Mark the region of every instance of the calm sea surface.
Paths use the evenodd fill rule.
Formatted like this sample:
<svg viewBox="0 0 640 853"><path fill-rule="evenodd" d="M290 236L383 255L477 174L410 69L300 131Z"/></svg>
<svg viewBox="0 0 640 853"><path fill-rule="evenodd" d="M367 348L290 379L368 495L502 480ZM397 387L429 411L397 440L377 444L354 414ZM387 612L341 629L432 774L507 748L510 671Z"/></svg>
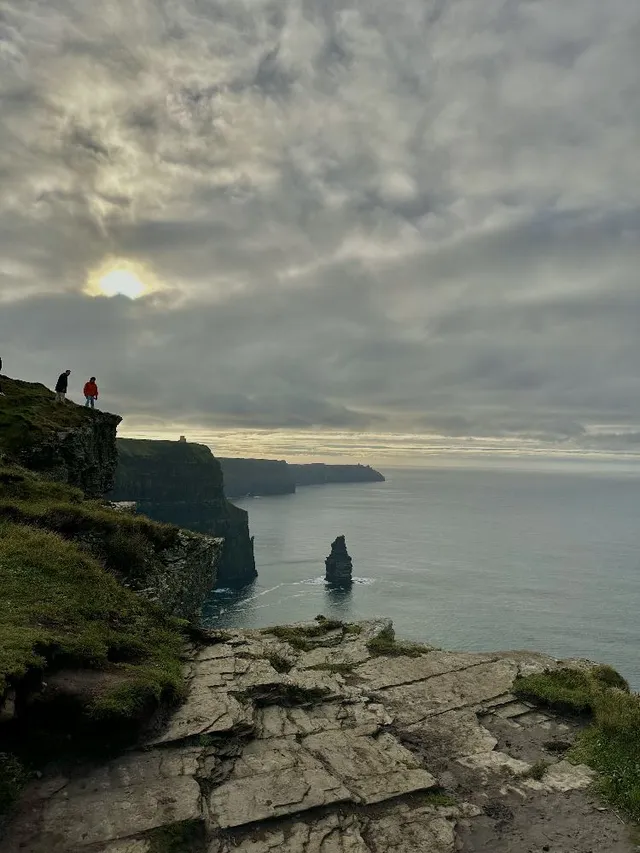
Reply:
<svg viewBox="0 0 640 853"><path fill-rule="evenodd" d="M240 592L217 590L206 605L205 623L222 627L256 627L313 618L318 614L349 620L384 615L393 618L398 636L428 642L451 649L484 650L532 648L560 656L583 656L614 665L640 690L640 466L636 463L551 463L545 467L504 462L481 467L450 467L386 470L387 483L300 488L296 495L247 499L236 502L249 510L251 528L256 540L257 582ZM324 564L332 539L344 532L354 564L355 584L349 593L330 592L323 583Z"/></svg>

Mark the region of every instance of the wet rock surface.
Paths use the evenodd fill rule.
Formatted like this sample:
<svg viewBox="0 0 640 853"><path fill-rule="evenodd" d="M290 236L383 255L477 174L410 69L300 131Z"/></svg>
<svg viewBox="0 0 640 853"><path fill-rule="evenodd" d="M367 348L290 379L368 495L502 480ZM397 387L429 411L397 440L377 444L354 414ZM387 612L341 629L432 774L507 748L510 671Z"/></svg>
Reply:
<svg viewBox="0 0 640 853"><path fill-rule="evenodd" d="M129 752L99 766L86 767L70 775L46 776L29 789L1 850L11 853L162 853L168 849L194 853L454 853L480 851L495 853L536 853L540 851L630 853L634 848L622 821L598 802L591 790L592 772L563 760L563 747L574 739L577 725L536 710L509 693L516 674L563 665L542 655L449 653L426 647L420 656L373 657L367 644L389 625L383 620L339 627L319 622L311 628L312 643L291 643L267 632L237 631L190 649L184 660L189 692L185 702L162 727ZM531 767L543 759L548 765L540 779L530 776ZM310 636L301 625L300 638Z"/></svg>

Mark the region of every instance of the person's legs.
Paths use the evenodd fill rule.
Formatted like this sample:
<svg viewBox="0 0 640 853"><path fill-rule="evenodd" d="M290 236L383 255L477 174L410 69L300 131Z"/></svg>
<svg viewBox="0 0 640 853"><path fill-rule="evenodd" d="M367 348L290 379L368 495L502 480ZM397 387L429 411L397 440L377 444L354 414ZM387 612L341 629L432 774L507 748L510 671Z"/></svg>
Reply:
<svg viewBox="0 0 640 853"><path fill-rule="evenodd" d="M95 399L94 397L90 397L89 400L89 405L91 409L94 409L95 405Z"/></svg>
<svg viewBox="0 0 640 853"><path fill-rule="evenodd" d="M56 395L55 402L58 403L64 404L66 395L65 392L56 392Z"/></svg>
<svg viewBox="0 0 640 853"><path fill-rule="evenodd" d="M90 407L92 404L92 398L89 396L85 396L85 407Z"/></svg>

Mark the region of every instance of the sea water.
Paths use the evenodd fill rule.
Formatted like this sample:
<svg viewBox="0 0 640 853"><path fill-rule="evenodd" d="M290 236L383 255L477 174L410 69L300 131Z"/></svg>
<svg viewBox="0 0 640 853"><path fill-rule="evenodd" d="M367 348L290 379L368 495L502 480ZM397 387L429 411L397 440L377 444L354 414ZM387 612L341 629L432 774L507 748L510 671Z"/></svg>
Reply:
<svg viewBox="0 0 640 853"><path fill-rule="evenodd" d="M629 462L467 461L463 464L441 460L430 468L385 470L386 483L304 487L294 495L246 499L236 502L248 510L259 578L242 591L216 590L205 607L205 624L226 627L259 627L314 618L318 613L348 621L384 615L393 619L398 636L452 649L481 650L535 649L560 657L579 656L614 665L640 690L640 464ZM336 535L344 534L354 565L354 585L349 592L332 591L324 583L324 560Z"/></svg>

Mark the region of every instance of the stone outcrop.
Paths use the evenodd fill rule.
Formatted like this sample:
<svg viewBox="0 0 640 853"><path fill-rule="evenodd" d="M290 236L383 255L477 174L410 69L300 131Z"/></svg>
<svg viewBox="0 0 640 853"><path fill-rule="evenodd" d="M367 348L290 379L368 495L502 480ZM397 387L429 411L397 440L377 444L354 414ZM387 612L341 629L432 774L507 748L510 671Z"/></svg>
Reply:
<svg viewBox="0 0 640 853"><path fill-rule="evenodd" d="M146 599L155 603L170 614L190 620L195 619L200 615L204 601L216 584L224 550L224 540L179 529L173 543L147 554L147 567L143 579L124 579L125 585L132 588Z"/></svg>
<svg viewBox="0 0 640 853"><path fill-rule="evenodd" d="M95 410L89 411L68 401L64 406L54 404L54 394L42 385L4 378L3 386L7 395L0 413L0 456L3 461L16 463L43 476L81 488L87 497L101 497L112 489L117 465L116 430L121 418L117 415Z"/></svg>
<svg viewBox="0 0 640 853"><path fill-rule="evenodd" d="M27 793L2 849L8 853L149 853L173 849L191 853L437 853L606 850L610 853L631 853L623 823L601 807L589 790L593 774L585 766L568 764L554 745L573 740L576 726L517 700L510 692L515 676L563 665L543 655L521 653L467 654L411 647L412 656L374 657L375 640L390 629L384 621L347 625L325 621L290 629L288 643L281 632L234 631L186 651L185 668L189 686L186 701L166 724L150 733L138 748L106 764L39 780ZM541 757L549 764L541 777L531 771Z"/></svg>
<svg viewBox="0 0 640 853"><path fill-rule="evenodd" d="M224 539L222 554L219 562L217 582L218 586L242 586L252 581L256 576L252 537L250 536L247 512L231 504L225 497L220 463L206 446L179 441L158 441L118 439L119 458L115 487L112 496L114 501L135 502L139 511L155 520L174 524L192 531Z"/></svg>
<svg viewBox="0 0 640 853"><path fill-rule="evenodd" d="M331 546L331 554L325 559L326 575L326 581L331 584L337 586L348 586L352 584L352 561L347 549L344 534L337 537Z"/></svg>

